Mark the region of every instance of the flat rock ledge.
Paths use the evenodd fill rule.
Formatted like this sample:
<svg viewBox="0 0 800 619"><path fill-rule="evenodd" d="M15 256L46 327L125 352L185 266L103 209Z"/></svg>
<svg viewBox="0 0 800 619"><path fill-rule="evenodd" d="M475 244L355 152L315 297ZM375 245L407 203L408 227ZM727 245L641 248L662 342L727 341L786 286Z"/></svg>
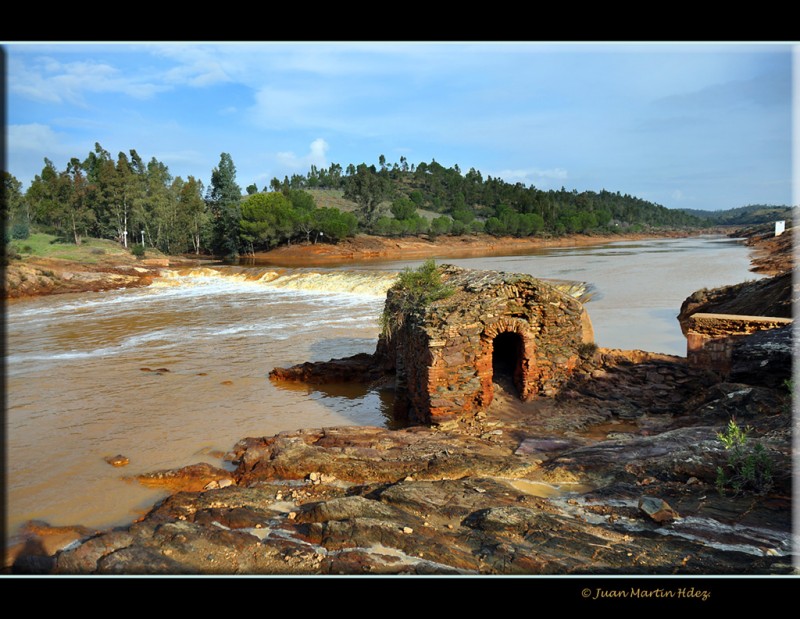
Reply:
<svg viewBox="0 0 800 619"><path fill-rule="evenodd" d="M225 457L233 471L203 465L153 473L140 481L169 488L173 493L132 525L102 532L78 531L80 539L52 555L20 554L11 573L82 574L444 574L787 574L792 572L791 519L791 416L786 391L755 385L710 382L709 375L689 367L676 358L640 353L601 350L563 397L516 403L498 384L497 403L473 419L447 428L412 427L398 430L374 427L315 428L241 440ZM730 420L731 405L773 462L774 484L767 494L719 494L715 486L717 466L725 466L728 455L715 436Z"/></svg>

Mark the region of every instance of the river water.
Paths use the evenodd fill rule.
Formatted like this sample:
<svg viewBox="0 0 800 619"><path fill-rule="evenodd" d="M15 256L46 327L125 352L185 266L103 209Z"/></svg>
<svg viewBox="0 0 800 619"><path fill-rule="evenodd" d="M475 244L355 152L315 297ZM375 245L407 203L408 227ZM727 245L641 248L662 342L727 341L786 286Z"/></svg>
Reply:
<svg viewBox="0 0 800 619"><path fill-rule="evenodd" d="M283 389L266 378L271 368L373 351L378 333L377 319L386 293L398 270L421 263L417 261L368 263L321 269L284 269L273 266L196 268L170 271L148 288L35 298L7 303L6 363L7 523L11 535L27 520L42 519L53 525L81 524L100 528L124 524L145 512L163 493L122 479L126 476L202 462L224 467L219 456L243 437L270 435L283 430L338 425L389 425L391 405L384 394L353 385L327 386L324 392L301 385ZM737 283L758 277L749 272L749 252L741 243L720 237L695 237L540 250L527 255L446 260L465 267L528 273L543 278L590 282L595 295L587 305L598 346L641 349L684 356L686 344L675 318L682 301L696 289ZM126 455L131 463L123 469L108 465L105 456Z"/></svg>

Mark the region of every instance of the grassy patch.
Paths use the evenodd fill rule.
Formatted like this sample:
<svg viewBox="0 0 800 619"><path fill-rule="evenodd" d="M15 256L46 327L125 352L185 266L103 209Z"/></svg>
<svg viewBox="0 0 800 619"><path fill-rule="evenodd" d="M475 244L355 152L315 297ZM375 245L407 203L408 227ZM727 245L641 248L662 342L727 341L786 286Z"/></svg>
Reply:
<svg viewBox="0 0 800 619"><path fill-rule="evenodd" d="M79 246L71 243L63 243L54 235L42 233L36 233L23 240L14 240L11 244L22 257L32 257L58 259L92 264L97 263L100 257L116 259L117 258L130 259L130 255L116 242L104 239L88 238Z"/></svg>

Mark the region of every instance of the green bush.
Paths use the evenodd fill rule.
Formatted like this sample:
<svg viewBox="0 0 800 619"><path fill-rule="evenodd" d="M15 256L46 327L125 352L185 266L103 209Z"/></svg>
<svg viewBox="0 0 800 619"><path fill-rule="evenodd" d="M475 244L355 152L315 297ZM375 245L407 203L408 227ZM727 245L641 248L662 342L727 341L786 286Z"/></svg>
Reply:
<svg viewBox="0 0 800 619"><path fill-rule="evenodd" d="M398 326L404 315L415 311L435 301L451 296L455 291L452 287L448 286L442 281L440 272L433 259L426 260L417 270L406 269L400 274L393 288L402 292L399 305L391 309L385 307L380 317L380 325L384 334L389 335Z"/></svg>
<svg viewBox="0 0 800 619"><path fill-rule="evenodd" d="M16 240L23 240L29 238L30 234L30 230L29 226L26 222L22 222L13 224L11 231L11 237Z"/></svg>
<svg viewBox="0 0 800 619"><path fill-rule="evenodd" d="M732 418L724 431L716 434L728 454L726 467L718 466L716 484L719 493L724 495L726 489L732 490L735 496L748 491L757 494L765 494L770 491L773 485L773 462L765 447L759 443L752 445L748 438L751 431L750 427L741 428Z"/></svg>
<svg viewBox="0 0 800 619"><path fill-rule="evenodd" d="M134 244L131 248L131 252L135 257L139 258L143 258L145 255L145 249L142 245L138 244Z"/></svg>

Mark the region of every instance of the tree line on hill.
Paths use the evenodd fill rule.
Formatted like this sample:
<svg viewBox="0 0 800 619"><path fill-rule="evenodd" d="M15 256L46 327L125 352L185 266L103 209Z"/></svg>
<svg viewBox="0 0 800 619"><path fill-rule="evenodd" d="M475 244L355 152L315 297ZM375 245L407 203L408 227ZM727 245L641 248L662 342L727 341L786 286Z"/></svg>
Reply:
<svg viewBox="0 0 800 619"><path fill-rule="evenodd" d="M99 144L83 159L73 157L61 171L48 158L25 192L20 181L3 171L6 238L24 238L33 230L47 231L78 245L85 236L115 239L127 248L138 242L170 254L199 253L232 256L268 249L285 242L335 242L362 232L386 236L423 235L437 236L482 233L519 236L625 231L638 231L646 228L699 226L704 221L692 214L667 208L629 195L606 191L542 190L519 183L513 184L482 174L473 168L463 175L457 164L449 169L436 162L409 164L405 157L390 166L381 154L378 167L364 163L345 167L335 163L324 169L312 165L308 174L272 179L268 188L249 185L244 196L236 180L236 168L229 153L221 153L219 164L212 171L208 187L195 177L173 177L166 165L153 157L146 163L134 149L115 158ZM355 204L350 211L317 204L327 191Z"/></svg>
<svg viewBox="0 0 800 619"><path fill-rule="evenodd" d="M798 207L758 204L717 211L709 211L697 209L680 209L702 220L708 225L726 226L731 225L754 225L774 222L778 220L786 220L787 224L795 218L794 213Z"/></svg>

